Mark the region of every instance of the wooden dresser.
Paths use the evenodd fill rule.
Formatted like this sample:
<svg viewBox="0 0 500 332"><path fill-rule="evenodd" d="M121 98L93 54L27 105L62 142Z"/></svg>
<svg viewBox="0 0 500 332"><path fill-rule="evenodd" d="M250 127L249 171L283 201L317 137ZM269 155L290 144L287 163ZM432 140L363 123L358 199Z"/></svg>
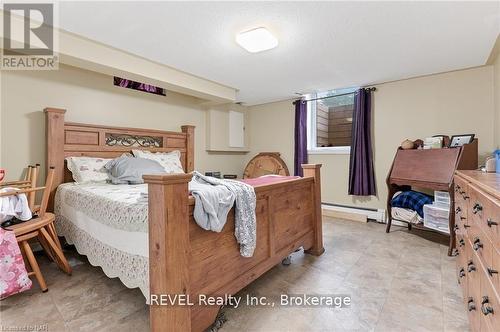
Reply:
<svg viewBox="0 0 500 332"><path fill-rule="evenodd" d="M456 223L455 227L456 235L457 277L463 291L465 304L469 314L469 322L473 331L500 331L500 174L492 173L484 173L477 171L456 171L454 182Z"/></svg>

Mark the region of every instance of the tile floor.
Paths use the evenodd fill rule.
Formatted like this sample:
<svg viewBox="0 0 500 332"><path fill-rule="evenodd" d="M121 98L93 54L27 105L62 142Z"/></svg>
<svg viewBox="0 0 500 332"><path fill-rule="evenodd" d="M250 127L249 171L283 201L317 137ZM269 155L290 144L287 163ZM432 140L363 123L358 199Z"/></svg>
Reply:
<svg viewBox="0 0 500 332"><path fill-rule="evenodd" d="M305 255L301 252L293 254L291 266L278 265L241 292L243 294L277 296L282 293L291 294L339 294L352 296L352 305L348 308L337 309L325 308L289 308L265 307L253 308L242 306L236 309L226 309L227 321L220 331L422 331L468 331L468 324L460 290L455 278L454 259L447 256L447 248L443 239L429 233L414 231L410 234L405 228L394 226L390 234L385 234L385 225L325 219L324 232L325 254L319 257ZM39 260L50 291L41 294L36 282L32 290L9 298L0 302L0 328L31 325L46 326L47 331L146 331L148 327L148 310L141 292L137 289L127 289L116 279L108 279L100 269L89 265L84 258L75 253L67 253L75 270L69 278L41 256Z"/></svg>

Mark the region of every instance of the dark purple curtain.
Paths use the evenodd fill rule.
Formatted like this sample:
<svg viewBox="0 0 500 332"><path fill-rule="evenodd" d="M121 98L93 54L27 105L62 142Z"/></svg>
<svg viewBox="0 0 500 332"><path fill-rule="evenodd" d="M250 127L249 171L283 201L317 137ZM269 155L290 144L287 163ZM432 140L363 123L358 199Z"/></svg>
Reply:
<svg viewBox="0 0 500 332"><path fill-rule="evenodd" d="M154 94L155 94L161 95L166 96L165 89L155 86L135 81L122 78L118 77L114 77L114 85L126 88L142 91Z"/></svg>
<svg viewBox="0 0 500 332"><path fill-rule="evenodd" d="M348 195L368 196L371 195L376 195L376 189L373 162L371 130L371 90L362 88L355 92L353 119L352 138L350 157L349 182Z"/></svg>
<svg viewBox="0 0 500 332"><path fill-rule="evenodd" d="M303 171L301 165L308 163L307 146L307 107L306 103L300 100L294 101L295 107L295 136L294 159L294 176L303 176Z"/></svg>

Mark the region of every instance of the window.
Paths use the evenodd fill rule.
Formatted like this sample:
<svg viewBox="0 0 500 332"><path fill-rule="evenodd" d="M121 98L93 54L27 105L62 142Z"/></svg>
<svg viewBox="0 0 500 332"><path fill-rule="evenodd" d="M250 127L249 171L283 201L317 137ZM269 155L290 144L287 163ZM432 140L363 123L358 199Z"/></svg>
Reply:
<svg viewBox="0 0 500 332"><path fill-rule="evenodd" d="M347 88L306 95L306 99L314 99L308 103L308 147L309 153L349 153L351 142L353 113L354 107L354 93L357 88Z"/></svg>

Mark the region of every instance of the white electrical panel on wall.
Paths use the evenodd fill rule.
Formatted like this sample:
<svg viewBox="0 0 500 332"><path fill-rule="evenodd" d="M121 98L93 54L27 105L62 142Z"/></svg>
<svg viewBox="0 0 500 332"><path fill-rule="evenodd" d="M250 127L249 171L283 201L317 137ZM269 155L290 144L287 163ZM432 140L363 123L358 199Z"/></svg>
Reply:
<svg viewBox="0 0 500 332"><path fill-rule="evenodd" d="M222 106L219 108L212 108L207 110L207 151L214 153L222 153L226 152L239 153L248 153L248 138L246 137L245 122L245 112L237 110L226 109Z"/></svg>
<svg viewBox="0 0 500 332"><path fill-rule="evenodd" d="M241 148L245 147L244 118L244 113L235 111L229 111L229 147L234 148Z"/></svg>

